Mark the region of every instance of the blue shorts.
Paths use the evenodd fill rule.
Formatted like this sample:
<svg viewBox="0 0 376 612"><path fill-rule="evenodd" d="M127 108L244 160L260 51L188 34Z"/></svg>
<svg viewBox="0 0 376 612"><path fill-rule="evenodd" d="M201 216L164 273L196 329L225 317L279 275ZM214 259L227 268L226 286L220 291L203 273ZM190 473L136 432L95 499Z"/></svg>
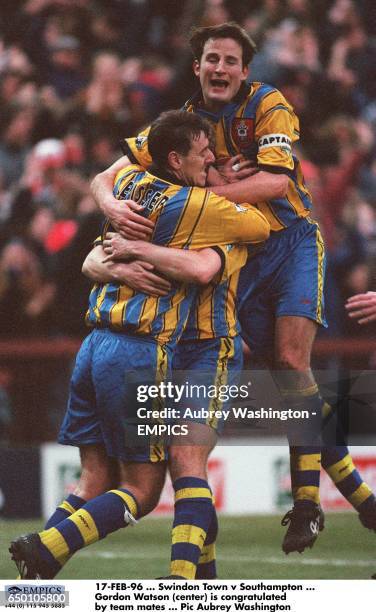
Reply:
<svg viewBox="0 0 376 612"><path fill-rule="evenodd" d="M248 261L241 271L238 288L238 312L242 336L255 358L268 359L273 354L275 319L281 316L294 316L308 318L326 327L324 308L324 292L325 256L324 246L318 224L309 219L301 219L287 229L272 233L264 248Z"/></svg>
<svg viewBox="0 0 376 612"><path fill-rule="evenodd" d="M206 424L219 433L224 429L224 419L219 415L235 401L228 394L228 387L238 385L243 365L243 353L241 337L237 336L233 338L223 337L213 339L184 341L179 342L173 358L173 375L175 384L184 384L188 382L188 393L184 394L178 405L180 418Z"/></svg>
<svg viewBox="0 0 376 612"><path fill-rule="evenodd" d="M137 409L142 407L148 410L156 410L163 407L158 398L139 403L138 398L139 385L155 385L164 380L170 375L172 354L168 347L158 345L152 340L113 332L107 329L93 331L84 341L78 353L71 381L67 411L57 440L62 444L77 446L93 444L104 444L108 455L124 461L141 462L158 462L166 459L164 438L157 435L139 435L138 425L155 425L154 420L137 419Z"/></svg>

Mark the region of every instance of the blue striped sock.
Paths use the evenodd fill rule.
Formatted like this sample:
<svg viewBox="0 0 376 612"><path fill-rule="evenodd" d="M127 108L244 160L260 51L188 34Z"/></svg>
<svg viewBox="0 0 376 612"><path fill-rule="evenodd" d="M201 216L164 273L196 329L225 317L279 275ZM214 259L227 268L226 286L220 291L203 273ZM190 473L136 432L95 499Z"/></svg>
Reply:
<svg viewBox="0 0 376 612"><path fill-rule="evenodd" d="M187 579L194 579L196 574L197 566L207 534L212 517L213 507L211 490L206 480L193 477L184 477L174 481L175 499L175 511L172 535L171 561L170 574L182 576Z"/></svg>
<svg viewBox="0 0 376 612"><path fill-rule="evenodd" d="M131 520L136 518L138 514L138 507L137 502L133 495L125 489L117 489L108 492L89 501L73 514L54 527L39 533L41 541L40 551L42 559L57 573L73 553L105 537L109 534L128 525L129 521L127 517L131 514Z"/></svg>
<svg viewBox="0 0 376 612"><path fill-rule="evenodd" d="M44 529L46 530L50 528L55 526L72 514L84 505L87 501L82 498L73 494L70 494L55 510L46 523Z"/></svg>

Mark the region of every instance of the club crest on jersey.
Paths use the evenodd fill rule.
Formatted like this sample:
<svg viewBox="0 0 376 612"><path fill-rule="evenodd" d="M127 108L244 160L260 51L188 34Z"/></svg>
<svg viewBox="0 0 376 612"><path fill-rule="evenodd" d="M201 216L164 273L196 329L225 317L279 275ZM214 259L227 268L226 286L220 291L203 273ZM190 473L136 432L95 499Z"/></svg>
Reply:
<svg viewBox="0 0 376 612"><path fill-rule="evenodd" d="M240 150L247 148L254 140L254 120L252 119L234 118L232 122L231 132L232 138L235 143Z"/></svg>

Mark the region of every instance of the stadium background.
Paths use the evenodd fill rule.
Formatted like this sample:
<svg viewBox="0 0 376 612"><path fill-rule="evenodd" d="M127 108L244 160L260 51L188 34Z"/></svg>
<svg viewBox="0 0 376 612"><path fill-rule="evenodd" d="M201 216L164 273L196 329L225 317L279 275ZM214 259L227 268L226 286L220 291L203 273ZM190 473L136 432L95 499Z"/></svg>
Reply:
<svg viewBox="0 0 376 612"><path fill-rule="evenodd" d="M302 138L298 150L308 184L315 198L313 216L320 221L328 250L327 301L329 328L316 343L314 367L330 372L334 380L346 380L348 371L374 369L375 362L374 325L361 327L347 318L343 306L347 296L375 288L376 238L375 79L375 9L373 0L230 0L51 0L2 0L0 14L0 521L3 550L10 537L41 523L20 524L15 520L37 518L55 503L53 497L72 487L77 473L77 457L71 449L59 451L51 445L63 414L72 359L85 329L82 321L89 285L80 273L81 264L102 221L89 192L89 180L119 156L118 140L136 132L164 109L179 107L195 88L186 36L191 25L214 25L234 18L257 40L259 51L252 65L251 78L276 85L293 104L301 121ZM270 447L254 446L252 436L234 430L212 457L211 474L219 507L225 514L246 516L222 519L222 577L368 577L373 542L352 513L330 516L329 525L310 555L298 560L282 559L279 547L282 534L276 517L266 515L289 507L287 453L276 438ZM164 558L167 565L169 519L155 518L131 533L101 543L67 567L65 577L154 577ZM371 446L354 451L366 480L376 489L376 453ZM325 509L346 509L325 478L321 491ZM13 577L11 565L4 559L0 565L0 577ZM170 511L172 502L167 490L159 511ZM354 563L349 563L347 550L353 550Z"/></svg>

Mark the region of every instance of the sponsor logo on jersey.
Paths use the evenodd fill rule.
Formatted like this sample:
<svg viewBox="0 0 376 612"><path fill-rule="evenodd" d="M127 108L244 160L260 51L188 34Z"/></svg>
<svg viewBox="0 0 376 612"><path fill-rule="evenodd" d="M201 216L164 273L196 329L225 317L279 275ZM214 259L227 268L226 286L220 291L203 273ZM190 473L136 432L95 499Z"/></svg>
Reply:
<svg viewBox="0 0 376 612"><path fill-rule="evenodd" d="M242 213L243 212L247 212L248 209L238 204L235 204L235 207L237 211Z"/></svg>
<svg viewBox="0 0 376 612"><path fill-rule="evenodd" d="M137 136L135 140L136 148L140 151L147 140L147 137L145 136Z"/></svg>
<svg viewBox="0 0 376 612"><path fill-rule="evenodd" d="M261 137L258 142L259 150L271 147L279 147L285 152L290 155L291 151L291 139L287 135L275 133L276 134L268 134Z"/></svg>
<svg viewBox="0 0 376 612"><path fill-rule="evenodd" d="M233 140L239 149L242 150L246 148L253 142L254 138L254 120L252 119L234 118L232 122L231 131L231 135Z"/></svg>

